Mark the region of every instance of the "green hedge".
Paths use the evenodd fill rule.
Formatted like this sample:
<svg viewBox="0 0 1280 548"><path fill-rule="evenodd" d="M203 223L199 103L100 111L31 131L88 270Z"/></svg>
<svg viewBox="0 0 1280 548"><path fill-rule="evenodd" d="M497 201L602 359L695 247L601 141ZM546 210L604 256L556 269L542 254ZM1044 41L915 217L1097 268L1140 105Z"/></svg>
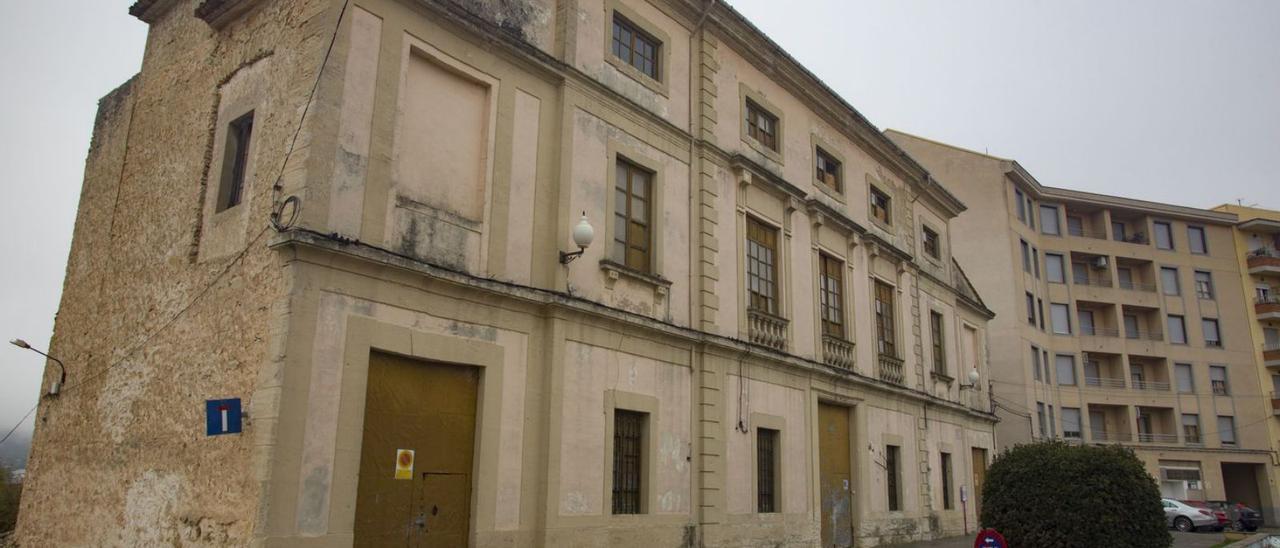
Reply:
<svg viewBox="0 0 1280 548"><path fill-rule="evenodd" d="M981 524L997 529L1014 548L1071 548L1094 547L1167 548L1172 544L1156 482L1146 471L1142 463L1129 449L1116 446L1086 446L1049 442L1017 446L997 456L987 474L982 494Z"/></svg>

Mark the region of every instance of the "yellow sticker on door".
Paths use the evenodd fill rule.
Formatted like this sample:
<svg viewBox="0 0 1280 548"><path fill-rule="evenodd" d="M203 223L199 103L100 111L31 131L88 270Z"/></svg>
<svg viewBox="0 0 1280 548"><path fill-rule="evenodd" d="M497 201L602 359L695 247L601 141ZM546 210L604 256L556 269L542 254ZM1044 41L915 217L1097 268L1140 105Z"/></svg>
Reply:
<svg viewBox="0 0 1280 548"><path fill-rule="evenodd" d="M402 449L398 449L396 457L395 480L411 480L413 476L414 456L414 450Z"/></svg>

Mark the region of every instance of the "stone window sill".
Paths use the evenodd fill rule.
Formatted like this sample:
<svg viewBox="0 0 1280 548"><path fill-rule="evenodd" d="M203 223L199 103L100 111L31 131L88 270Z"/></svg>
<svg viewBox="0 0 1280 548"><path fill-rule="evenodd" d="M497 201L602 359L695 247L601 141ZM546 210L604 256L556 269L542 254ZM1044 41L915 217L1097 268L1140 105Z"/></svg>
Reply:
<svg viewBox="0 0 1280 548"><path fill-rule="evenodd" d="M614 282L622 276L653 286L655 293L663 296L667 293L673 282L659 275L641 271L607 259L599 262L600 269L607 275L607 285L611 288Z"/></svg>

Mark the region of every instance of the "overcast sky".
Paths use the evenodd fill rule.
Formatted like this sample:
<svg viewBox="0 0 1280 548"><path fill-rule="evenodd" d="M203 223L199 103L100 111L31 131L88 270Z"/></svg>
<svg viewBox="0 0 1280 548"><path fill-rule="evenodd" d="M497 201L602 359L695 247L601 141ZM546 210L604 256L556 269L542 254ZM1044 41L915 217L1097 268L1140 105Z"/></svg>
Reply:
<svg viewBox="0 0 1280 548"><path fill-rule="evenodd" d="M1280 209L1280 1L968 1L732 0L732 4L881 128L893 128L1019 161L1044 184L1200 207L1239 200ZM139 69L147 26L126 14L131 0L66 0L35 2L0 0L0 72L7 82L0 91L0 164L5 166L0 203L0 304L0 338L22 337L42 348L47 347L58 302L97 99L130 77ZM42 359L7 345L0 349L0 436L35 403Z"/></svg>

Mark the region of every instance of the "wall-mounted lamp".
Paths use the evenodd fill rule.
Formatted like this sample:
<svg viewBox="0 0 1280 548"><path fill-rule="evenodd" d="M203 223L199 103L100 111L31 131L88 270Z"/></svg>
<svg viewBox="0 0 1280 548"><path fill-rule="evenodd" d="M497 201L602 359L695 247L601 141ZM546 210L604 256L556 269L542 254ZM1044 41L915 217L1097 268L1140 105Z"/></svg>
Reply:
<svg viewBox="0 0 1280 548"><path fill-rule="evenodd" d="M584 211L580 220L572 229L572 237L579 250L574 252L569 252L559 251L559 262L566 265L582 255L587 247L591 244L594 238L594 230L590 223L585 211Z"/></svg>
<svg viewBox="0 0 1280 548"><path fill-rule="evenodd" d="M968 374L967 377L969 381L968 385L961 383L959 387L961 389L977 389L977 384L980 379L980 374L975 366Z"/></svg>
<svg viewBox="0 0 1280 548"><path fill-rule="evenodd" d="M61 372L60 378L51 385L48 392L48 396L56 396L60 393L61 387L65 384L66 378L66 372L65 365L58 359L48 355L46 353L34 348L24 340L20 339L13 339L9 343L17 347L35 352L55 362L60 366Z"/></svg>

